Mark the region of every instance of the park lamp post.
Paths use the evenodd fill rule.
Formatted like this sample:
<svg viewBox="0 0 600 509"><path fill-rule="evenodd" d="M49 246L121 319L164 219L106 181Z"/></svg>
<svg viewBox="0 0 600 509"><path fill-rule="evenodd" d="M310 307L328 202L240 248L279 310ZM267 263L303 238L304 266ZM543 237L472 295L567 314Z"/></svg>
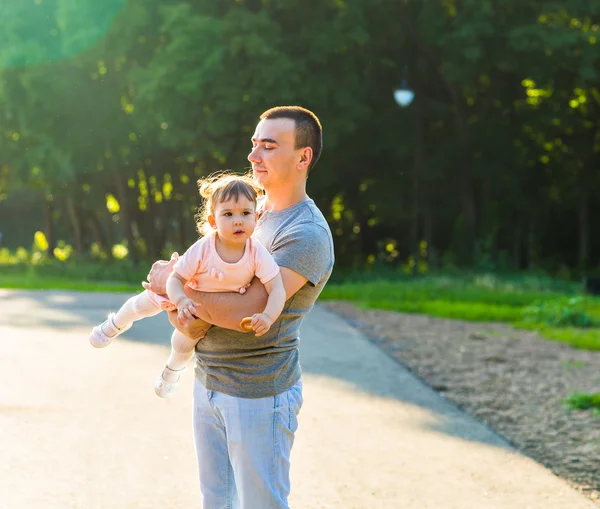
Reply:
<svg viewBox="0 0 600 509"><path fill-rule="evenodd" d="M419 170L421 154L421 126L420 124L419 111L413 112L415 120L415 134L416 138L414 164L412 177L412 214L410 238L411 248L413 258L412 273L414 275L417 269L417 262L419 255L419 250L417 246L419 207L418 195L419 193ZM394 91L394 98L397 104L402 108L408 107L413 101L415 94L408 86L407 78L403 78L401 82L400 87ZM407 71L405 68L404 72L406 76Z"/></svg>
<svg viewBox="0 0 600 509"><path fill-rule="evenodd" d="M415 95L413 91L408 88L407 80L403 79L401 82L400 88L394 91L394 98L396 102L399 106L403 108L409 106L412 102Z"/></svg>

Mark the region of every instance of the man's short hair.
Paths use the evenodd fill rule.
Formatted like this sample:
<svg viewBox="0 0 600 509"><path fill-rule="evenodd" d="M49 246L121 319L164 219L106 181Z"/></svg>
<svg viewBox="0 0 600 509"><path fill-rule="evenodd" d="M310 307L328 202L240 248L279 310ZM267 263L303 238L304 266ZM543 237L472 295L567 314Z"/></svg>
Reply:
<svg viewBox="0 0 600 509"><path fill-rule="evenodd" d="M266 119L276 119L285 118L294 120L295 124L295 149L307 147L311 147L313 154L312 159L307 171L308 174L316 164L321 154L323 144L322 137L322 127L320 122L316 115L308 109L298 106L278 106L265 111L260 117L261 120Z"/></svg>

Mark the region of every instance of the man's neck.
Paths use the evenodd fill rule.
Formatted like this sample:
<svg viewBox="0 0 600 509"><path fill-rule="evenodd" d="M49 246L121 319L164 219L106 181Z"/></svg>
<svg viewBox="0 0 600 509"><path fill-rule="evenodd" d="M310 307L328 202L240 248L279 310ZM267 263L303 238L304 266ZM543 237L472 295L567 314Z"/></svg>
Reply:
<svg viewBox="0 0 600 509"><path fill-rule="evenodd" d="M266 199L263 210L272 212L287 209L308 198L305 185L302 185L297 187L280 190L276 189L266 190Z"/></svg>

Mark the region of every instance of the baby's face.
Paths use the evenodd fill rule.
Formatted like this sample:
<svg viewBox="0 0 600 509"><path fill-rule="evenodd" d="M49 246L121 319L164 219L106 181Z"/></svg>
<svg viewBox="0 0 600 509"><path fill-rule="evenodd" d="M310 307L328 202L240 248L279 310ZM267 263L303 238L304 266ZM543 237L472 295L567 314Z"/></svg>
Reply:
<svg viewBox="0 0 600 509"><path fill-rule="evenodd" d="M244 243L252 234L256 226L257 216L256 207L255 203L241 195L237 200L233 199L223 202L218 203L215 208L215 213L212 220L209 218L213 227L217 229L220 238L228 242L236 242Z"/></svg>

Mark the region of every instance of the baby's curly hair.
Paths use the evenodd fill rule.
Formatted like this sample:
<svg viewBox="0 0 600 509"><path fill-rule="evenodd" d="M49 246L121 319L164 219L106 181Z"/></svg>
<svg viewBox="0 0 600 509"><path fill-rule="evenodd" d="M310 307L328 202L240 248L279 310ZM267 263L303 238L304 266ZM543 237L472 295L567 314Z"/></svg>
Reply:
<svg viewBox="0 0 600 509"><path fill-rule="evenodd" d="M232 199L237 201L242 195L253 203L256 209L258 197L263 195L264 191L252 178L251 173L241 175L228 171L224 171L212 174L197 181L200 195L204 199L204 203L199 208L195 216L197 231L202 236L210 234L213 230L208 221L208 217L215 214L217 204L228 201Z"/></svg>

